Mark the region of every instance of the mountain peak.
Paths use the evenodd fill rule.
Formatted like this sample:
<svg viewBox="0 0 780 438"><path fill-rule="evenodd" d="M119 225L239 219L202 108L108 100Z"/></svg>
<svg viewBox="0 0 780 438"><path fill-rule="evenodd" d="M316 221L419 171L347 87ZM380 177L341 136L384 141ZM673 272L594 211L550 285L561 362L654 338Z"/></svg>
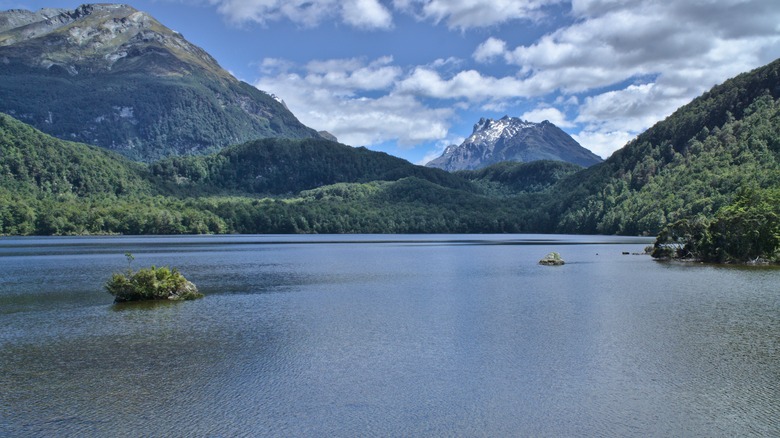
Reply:
<svg viewBox="0 0 780 438"><path fill-rule="evenodd" d="M540 160L552 160L569 162L587 167L602 161L599 157L581 146L567 134L550 122L546 120L541 123L535 123L507 115L499 119L481 118L474 126L473 133L459 146L449 146L441 156L426 164L429 167L435 167L450 171L479 169L502 161L511 161L526 162Z"/></svg>
<svg viewBox="0 0 780 438"><path fill-rule="evenodd" d="M215 76L227 80L234 80L207 52L190 43L179 33L164 26L150 15L125 4L96 3L82 5L73 10L57 9L44 9L34 12L16 9L0 13L0 47L15 47L6 57L12 57L29 66L47 68L58 67L73 75L83 71L109 71L126 68L162 76L187 74L195 64ZM154 53L158 56L141 56Z"/></svg>
<svg viewBox="0 0 780 438"><path fill-rule="evenodd" d="M99 19L109 16L119 17L131 15L139 11L127 5L100 3L98 4L84 4L73 10L48 8L41 9L36 12L20 9L13 9L8 11L0 12L0 33L5 34L0 37L0 45L8 45L39 37L71 24L76 21L93 16Z"/></svg>
<svg viewBox="0 0 780 438"><path fill-rule="evenodd" d="M210 55L146 13L124 4L84 4L74 9L42 9L35 12L17 9L0 13L0 110L53 136L100 146L117 151L133 159L149 161L165 156L209 153L228 145L262 137L320 138L316 131L302 125L281 101L235 78L218 64Z"/></svg>

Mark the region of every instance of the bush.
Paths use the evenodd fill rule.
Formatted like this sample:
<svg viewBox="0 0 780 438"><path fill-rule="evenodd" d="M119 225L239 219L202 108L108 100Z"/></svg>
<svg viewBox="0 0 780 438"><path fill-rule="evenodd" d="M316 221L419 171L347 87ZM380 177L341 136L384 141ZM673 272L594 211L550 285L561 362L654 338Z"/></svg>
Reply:
<svg viewBox="0 0 780 438"><path fill-rule="evenodd" d="M158 268L153 266L133 272L129 270L127 274L117 273L113 274L111 278L105 285L106 290L115 297L115 302L137 301L144 300L190 300L203 297L194 284L186 279L178 270L165 267Z"/></svg>

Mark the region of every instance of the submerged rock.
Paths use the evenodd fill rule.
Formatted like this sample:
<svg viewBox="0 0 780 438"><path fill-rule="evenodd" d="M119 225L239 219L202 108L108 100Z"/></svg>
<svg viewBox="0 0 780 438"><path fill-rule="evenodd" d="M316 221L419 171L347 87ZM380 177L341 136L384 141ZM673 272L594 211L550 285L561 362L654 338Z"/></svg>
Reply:
<svg viewBox="0 0 780 438"><path fill-rule="evenodd" d="M539 261L539 264L543 265L554 266L564 265L565 263L558 252L551 252Z"/></svg>

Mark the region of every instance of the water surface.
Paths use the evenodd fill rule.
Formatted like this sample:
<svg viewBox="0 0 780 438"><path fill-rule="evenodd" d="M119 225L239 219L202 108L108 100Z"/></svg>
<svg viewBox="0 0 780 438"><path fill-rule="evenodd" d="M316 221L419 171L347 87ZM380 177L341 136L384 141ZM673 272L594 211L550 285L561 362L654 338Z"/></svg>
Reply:
<svg viewBox="0 0 780 438"><path fill-rule="evenodd" d="M780 436L780 271L655 262L648 257L622 254L642 251L648 239L582 236L506 235L419 235L411 236L224 236L59 238L2 238L0 247L0 436L592 436ZM124 252L134 253L133 267L172 265L197 284L207 298L192 302L114 305L102 286L112 272L128 268ZM536 262L549 251L559 251L568 263L560 267L539 266Z"/></svg>

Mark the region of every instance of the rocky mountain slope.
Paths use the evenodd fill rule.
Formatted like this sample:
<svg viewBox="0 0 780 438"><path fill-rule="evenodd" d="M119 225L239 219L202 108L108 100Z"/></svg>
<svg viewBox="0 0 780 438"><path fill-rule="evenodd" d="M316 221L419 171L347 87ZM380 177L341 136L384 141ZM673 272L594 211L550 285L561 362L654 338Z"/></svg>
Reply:
<svg viewBox="0 0 780 438"><path fill-rule="evenodd" d="M0 110L57 137L105 147L137 160L150 161L164 156L198 154L214 152L225 146L263 137L320 138L318 133L302 124L279 102L270 95L234 78L207 53L147 14L126 5L95 4L81 6L75 10L45 9L37 11L12 10L0 13Z"/></svg>
<svg viewBox="0 0 780 438"><path fill-rule="evenodd" d="M539 160L551 160L568 162L585 167L602 162L601 158L581 146L571 137L549 121L534 123L517 118L506 116L499 120L481 118L474 126L473 133L462 144L449 146L441 156L429 162L426 166L439 168L450 171L478 169L504 161L529 162Z"/></svg>

